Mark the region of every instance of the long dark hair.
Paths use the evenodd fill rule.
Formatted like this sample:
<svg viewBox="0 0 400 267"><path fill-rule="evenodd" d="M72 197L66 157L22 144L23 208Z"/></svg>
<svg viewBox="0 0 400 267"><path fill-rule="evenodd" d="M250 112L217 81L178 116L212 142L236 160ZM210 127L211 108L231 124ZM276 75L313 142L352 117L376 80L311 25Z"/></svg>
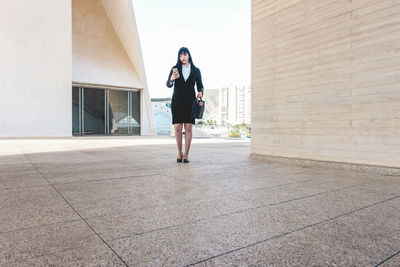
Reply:
<svg viewBox="0 0 400 267"><path fill-rule="evenodd" d="M182 69L182 63L180 59L180 55L183 53L187 53L189 56L189 62L190 62L192 66L194 66L192 58L188 48L184 47L181 47L178 52L178 56L176 66L181 69Z"/></svg>

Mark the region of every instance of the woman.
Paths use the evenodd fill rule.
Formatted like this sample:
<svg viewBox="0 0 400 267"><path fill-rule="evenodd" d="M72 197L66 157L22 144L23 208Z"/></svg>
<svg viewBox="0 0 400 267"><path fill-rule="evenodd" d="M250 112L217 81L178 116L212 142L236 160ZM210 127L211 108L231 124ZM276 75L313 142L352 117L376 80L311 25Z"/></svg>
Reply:
<svg viewBox="0 0 400 267"><path fill-rule="evenodd" d="M197 98L202 98L204 90L202 82L200 70L194 65L190 52L186 47L179 48L177 63L171 70L168 77L167 85L170 89L174 85L174 90L172 98L171 108L172 112L172 122L174 126L176 140L178 152L177 162L181 162L188 163L189 161L188 157L192 138L192 126L195 122L195 119L191 115L193 101L195 98L195 91L194 87L196 83L197 93ZM184 125L185 131L185 152L182 154L182 129Z"/></svg>

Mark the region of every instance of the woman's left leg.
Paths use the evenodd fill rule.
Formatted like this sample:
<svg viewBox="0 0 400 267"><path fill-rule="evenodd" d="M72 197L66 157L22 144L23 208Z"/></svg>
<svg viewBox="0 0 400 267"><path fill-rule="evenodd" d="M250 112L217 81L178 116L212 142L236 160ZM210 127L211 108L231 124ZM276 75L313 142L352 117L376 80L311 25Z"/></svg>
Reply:
<svg viewBox="0 0 400 267"><path fill-rule="evenodd" d="M188 159L188 156L191 144L192 138L192 123L184 123L185 133L185 148L184 159Z"/></svg>

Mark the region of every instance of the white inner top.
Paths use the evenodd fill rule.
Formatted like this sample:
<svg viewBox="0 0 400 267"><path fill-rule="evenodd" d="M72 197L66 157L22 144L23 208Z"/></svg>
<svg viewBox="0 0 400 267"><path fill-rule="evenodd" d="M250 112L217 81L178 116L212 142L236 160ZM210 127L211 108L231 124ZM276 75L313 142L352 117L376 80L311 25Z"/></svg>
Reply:
<svg viewBox="0 0 400 267"><path fill-rule="evenodd" d="M182 65L182 71L183 77L185 81L187 80L190 74L191 70L191 64L189 63L190 64L186 67L185 65Z"/></svg>

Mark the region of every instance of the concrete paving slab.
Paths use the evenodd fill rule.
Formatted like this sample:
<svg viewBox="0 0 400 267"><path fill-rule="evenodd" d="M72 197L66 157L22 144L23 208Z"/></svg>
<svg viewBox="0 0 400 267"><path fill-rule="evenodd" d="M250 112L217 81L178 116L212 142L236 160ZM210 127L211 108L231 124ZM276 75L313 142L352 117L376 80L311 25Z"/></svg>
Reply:
<svg viewBox="0 0 400 267"><path fill-rule="evenodd" d="M167 190L164 186L169 186L170 190L174 190L172 186L168 181L167 177L160 175L147 175L145 176L131 176L123 178L78 183L66 184L58 184L55 186L59 192L63 194L68 201L73 204L75 202L86 202L92 200L97 200L107 198L121 197L127 195L133 195L150 191L156 192L162 190Z"/></svg>
<svg viewBox="0 0 400 267"><path fill-rule="evenodd" d="M191 223L212 217L231 212L238 209L246 209L250 207L249 204L232 195L223 195L204 199L194 200L152 207L138 209L128 212L88 218L87 221L104 240L112 240L120 238L144 233Z"/></svg>
<svg viewBox="0 0 400 267"><path fill-rule="evenodd" d="M4 234L0 234L0 266L42 266L46 265L61 266L59 265L68 266L77 265L81 266L92 265L101 265L105 266L116 265L122 265L120 260L81 219L76 221L58 223L51 225L27 229Z"/></svg>
<svg viewBox="0 0 400 267"><path fill-rule="evenodd" d="M182 227L173 229L163 232L152 232L145 235L138 235L108 242L115 251L129 266L183 266L188 263L197 261L200 259L209 257L218 252L215 246L203 232L194 225L186 225Z"/></svg>
<svg viewBox="0 0 400 267"><path fill-rule="evenodd" d="M118 179L124 178L135 177L147 176L152 174L154 175L158 173L152 172L147 169L140 168L136 168L124 166L94 166L93 164L90 166L86 166L83 168L76 166L66 167L64 166L59 169L55 167L55 170L47 171L41 171L43 175L53 184L64 184L91 181Z"/></svg>
<svg viewBox="0 0 400 267"><path fill-rule="evenodd" d="M373 266L386 259L388 251L397 251L400 238L399 226L400 214L394 211L392 207L383 204L379 204L341 217L305 228L300 228L293 232L267 239L230 250L222 252L214 258L200 262L197 266L217 266L234 264L238 266L354 266ZM392 266L398 260L394 258L392 262L388 261L388 266Z"/></svg>
<svg viewBox="0 0 400 267"><path fill-rule="evenodd" d="M369 183L361 186L366 189L384 193L386 194L397 195L400 191L400 182L399 184L400 177L382 177L382 179Z"/></svg>
<svg viewBox="0 0 400 267"><path fill-rule="evenodd" d="M25 155L8 155L0 154L4 156L0 156L0 171L4 170L4 167L8 165L9 166L12 164L17 166L21 164L28 164L30 163L28 159L27 159ZM18 150L17 150L13 153L22 153ZM2 153L1 149L0 152L1 153Z"/></svg>
<svg viewBox="0 0 400 267"><path fill-rule="evenodd" d="M259 208L204 220L194 223L196 230L208 239L207 243L214 245L214 250L220 251L227 251L235 249L239 247L258 242L262 236L266 239L286 233L305 226L315 224L328 218L337 216L344 213L334 213L338 210L330 211L326 211L318 206L322 199L315 198L312 205L299 205L298 201L291 205L282 204L283 208L277 205L265 209ZM181 228L187 229L187 225L164 229L160 229L157 234L158 238L163 239L170 235L170 231L177 231ZM127 239L134 244L138 237L141 241L148 236L153 236L154 232L144 234L139 237L135 235L127 238L122 238L123 240ZM358 204L353 206L348 206L346 212L359 208ZM179 254L167 254L171 258L179 258ZM120 244L120 242L128 242L119 240L110 241L114 244ZM142 259L145 255L137 255L135 256ZM182 262L183 266L191 262ZM330 203L330 205L336 205L339 203ZM145 251L146 255L150 251ZM159 258L158 260L168 260ZM350 205L355 203L346 203ZM133 257L130 254L128 258Z"/></svg>
<svg viewBox="0 0 400 267"><path fill-rule="evenodd" d="M209 195L217 194L216 190L205 187L198 186L189 180L171 179L162 175L149 175L147 176L130 177L119 179L115 179L82 183L66 184L59 184L55 185L57 188L65 197L69 202L84 218L127 211L148 206L163 205L167 203L173 203L190 199L195 199L201 197L206 197Z"/></svg>
<svg viewBox="0 0 400 267"><path fill-rule="evenodd" d="M21 171L27 171L25 170L35 171L35 169L31 164L30 162L24 162L18 161L17 163L9 162L0 164L0 173L6 172Z"/></svg>
<svg viewBox="0 0 400 267"><path fill-rule="evenodd" d="M3 233L28 228L60 222L73 220L79 218L78 216L64 200L49 184L45 186L29 187L16 189L2 190L0 196L0 233Z"/></svg>
<svg viewBox="0 0 400 267"><path fill-rule="evenodd" d="M42 185L46 185L49 183L42 176L42 175L35 170L32 169L30 170L12 171L0 172L0 190L9 189L13 189L22 187L37 186Z"/></svg>
<svg viewBox="0 0 400 267"><path fill-rule="evenodd" d="M81 138L41 138L0 140L0 265L37 266L49 265L82 266L184 265L194 263L209 265L227 265L324 266L328 265L357 266L373 265L382 262L382 266L397 266L399 249L398 245L400 197L400 177L313 167L301 167L280 162L262 161L249 157L249 140L212 139L194 139L189 164L176 163L175 139L171 137L85 137Z"/></svg>
<svg viewBox="0 0 400 267"><path fill-rule="evenodd" d="M31 258L23 262L18 262L18 266L24 266L28 267L35 266L102 266L106 267L111 266L127 266L113 251L103 244L94 244L88 243L81 246L81 247L69 249L64 251L56 252L50 255L47 255Z"/></svg>
<svg viewBox="0 0 400 267"><path fill-rule="evenodd" d="M315 195L322 194L336 190L339 190L358 185L355 183L351 183L347 182L342 184L338 182L326 182L318 180L308 179L310 180L306 180L295 182L290 182L274 187L267 187L246 191L242 193L237 193L237 195L249 201L253 201L257 205L265 203L273 203L287 201L293 199L306 197L311 195Z"/></svg>
<svg viewBox="0 0 400 267"><path fill-rule="evenodd" d="M245 246L248 244L258 242L262 236L266 239L310 225L341 215L364 206L371 202L356 202L343 199L337 203L334 199L339 199L342 193L331 193L336 197L319 196L276 205L257 208L215 219L204 221L206 231L213 237L216 243L223 245L225 250L234 250L236 245ZM372 201L380 201L384 198L375 195L375 199L368 198ZM328 209L324 208L329 205Z"/></svg>

